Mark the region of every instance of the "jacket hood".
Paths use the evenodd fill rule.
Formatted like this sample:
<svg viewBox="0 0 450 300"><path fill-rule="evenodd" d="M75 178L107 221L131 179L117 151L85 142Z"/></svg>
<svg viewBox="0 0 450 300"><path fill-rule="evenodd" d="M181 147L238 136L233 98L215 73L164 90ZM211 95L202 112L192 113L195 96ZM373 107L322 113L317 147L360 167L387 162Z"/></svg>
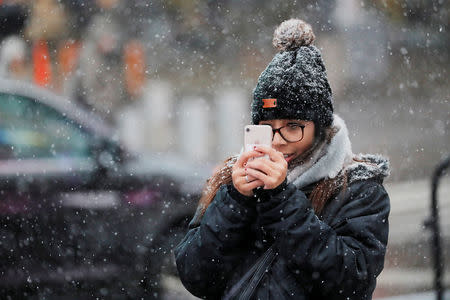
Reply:
<svg viewBox="0 0 450 300"><path fill-rule="evenodd" d="M358 180L365 180L373 178L383 181L384 177L389 176L389 160L380 155L364 154L353 154L347 128L343 119L334 113L332 127L336 133L335 133L330 142L313 154L308 162L297 166L288 172L288 182L292 182L297 188L301 188L318 181L327 178L335 178L337 175L347 171L349 184Z"/></svg>

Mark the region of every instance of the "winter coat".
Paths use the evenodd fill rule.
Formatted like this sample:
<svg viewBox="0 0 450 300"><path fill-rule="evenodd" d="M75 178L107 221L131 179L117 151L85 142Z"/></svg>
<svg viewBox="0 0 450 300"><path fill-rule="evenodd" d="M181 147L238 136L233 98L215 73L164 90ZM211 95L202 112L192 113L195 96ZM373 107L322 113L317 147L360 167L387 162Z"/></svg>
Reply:
<svg viewBox="0 0 450 300"><path fill-rule="evenodd" d="M275 245L276 258L263 277L251 299L371 299L377 277L382 270L388 237L389 198L381 183L388 172L388 162L380 156L360 155L350 162L351 149L346 128L342 120L335 116L334 126L340 130L328 146L324 155L312 166L297 176L289 176L282 185L273 190L257 192L255 198L248 198L238 193L232 185L222 185L201 219L194 218L190 225L189 232L175 250L176 260L180 278L186 288L194 295L207 299L219 299L231 289L271 244ZM319 215L314 212L307 196L318 180L329 176L336 171L336 165L340 165L340 171L347 171L347 187L334 195L327 203ZM325 161L328 169L319 163ZM289 175L299 173L291 171Z"/></svg>

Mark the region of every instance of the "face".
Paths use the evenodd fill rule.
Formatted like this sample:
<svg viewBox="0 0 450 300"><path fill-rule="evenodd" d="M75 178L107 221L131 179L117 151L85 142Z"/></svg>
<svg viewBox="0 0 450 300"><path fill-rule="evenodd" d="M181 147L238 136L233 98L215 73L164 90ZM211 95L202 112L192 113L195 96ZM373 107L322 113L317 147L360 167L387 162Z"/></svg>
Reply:
<svg viewBox="0 0 450 300"><path fill-rule="evenodd" d="M270 120L260 121L258 125L270 125L274 129L290 125L293 126L292 124L304 125L304 132L302 140L295 142L288 142L282 138L278 131L276 132L273 138L272 147L276 150L283 153L285 158L288 163L296 158L307 150L312 146L314 139L315 133L315 129L314 122L310 121L297 120L285 119L277 119L275 120Z"/></svg>

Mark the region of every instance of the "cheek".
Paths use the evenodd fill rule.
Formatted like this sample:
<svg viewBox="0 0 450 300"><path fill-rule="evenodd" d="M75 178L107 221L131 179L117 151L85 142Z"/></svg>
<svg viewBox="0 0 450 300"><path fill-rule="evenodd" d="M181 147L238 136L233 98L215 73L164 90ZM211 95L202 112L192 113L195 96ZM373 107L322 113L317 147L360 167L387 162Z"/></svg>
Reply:
<svg viewBox="0 0 450 300"><path fill-rule="evenodd" d="M315 131L314 124L311 124L310 130L307 130L305 133L305 135L303 141L306 148L306 149L310 147L313 143L315 138Z"/></svg>
<svg viewBox="0 0 450 300"><path fill-rule="evenodd" d="M305 136L304 144L306 148L306 149L312 146L312 145L314 141L314 133L309 133L309 134Z"/></svg>
<svg viewBox="0 0 450 300"><path fill-rule="evenodd" d="M296 145L295 149L297 154L301 154L307 150L311 145L308 143L309 144L303 143L298 144L300 145Z"/></svg>
<svg viewBox="0 0 450 300"><path fill-rule="evenodd" d="M295 147L295 153L296 151L299 155L300 154L304 152L309 149L312 145L314 140L314 134L307 134L309 135L305 135L304 139L296 144L294 147Z"/></svg>

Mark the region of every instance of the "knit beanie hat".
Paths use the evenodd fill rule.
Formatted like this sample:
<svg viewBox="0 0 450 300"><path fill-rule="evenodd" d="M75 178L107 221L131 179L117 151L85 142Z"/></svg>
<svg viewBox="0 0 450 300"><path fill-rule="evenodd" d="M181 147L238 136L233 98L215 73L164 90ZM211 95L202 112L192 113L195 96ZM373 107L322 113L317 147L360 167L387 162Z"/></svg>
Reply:
<svg viewBox="0 0 450 300"><path fill-rule="evenodd" d="M328 127L332 124L333 116L332 91L328 82L325 67L319 49L312 45L315 36L310 25L301 20L291 19L282 23L274 32L273 44L279 51L259 77L258 82L253 92L252 115L252 124L258 124L261 120L282 119L292 119L309 120L324 128Z"/></svg>

